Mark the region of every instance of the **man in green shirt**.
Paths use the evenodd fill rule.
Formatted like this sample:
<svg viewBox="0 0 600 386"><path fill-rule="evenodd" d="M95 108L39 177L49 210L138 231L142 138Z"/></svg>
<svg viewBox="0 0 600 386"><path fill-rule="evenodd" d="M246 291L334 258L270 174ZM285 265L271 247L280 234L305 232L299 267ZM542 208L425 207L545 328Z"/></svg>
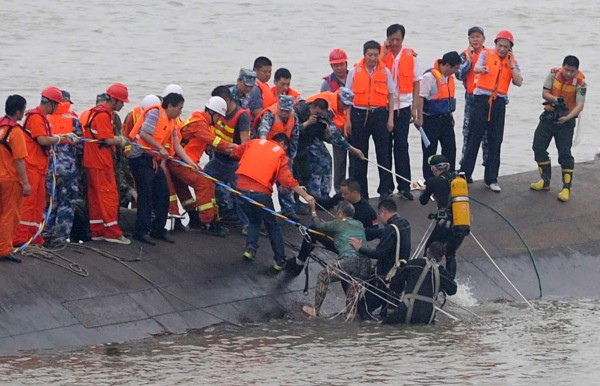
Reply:
<svg viewBox="0 0 600 386"><path fill-rule="evenodd" d="M368 279L372 272L372 267L369 258L361 255L350 245L349 240L351 238L359 239L366 244L366 238L364 228L361 222L353 219L355 209L349 202L343 201L338 204L335 214L337 219L327 222L323 222L317 215L314 202L309 204L313 221L313 229L333 235L335 248L338 250L338 259L335 263L327 265L319 274L315 290L315 303L314 307L308 306L303 306L302 310L310 316L318 316L322 304L324 300L330 283L342 280L346 280L349 276L363 280ZM347 292L347 298L352 300L356 290L355 286L350 285Z"/></svg>

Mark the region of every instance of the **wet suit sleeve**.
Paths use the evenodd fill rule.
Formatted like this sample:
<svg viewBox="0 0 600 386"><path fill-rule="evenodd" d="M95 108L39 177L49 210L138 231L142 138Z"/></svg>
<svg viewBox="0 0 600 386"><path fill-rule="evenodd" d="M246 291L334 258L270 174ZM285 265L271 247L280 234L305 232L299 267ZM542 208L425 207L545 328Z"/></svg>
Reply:
<svg viewBox="0 0 600 386"><path fill-rule="evenodd" d="M442 266L439 267L440 279L440 290L444 292L448 295L455 295L457 291L457 284L454 280L450 279L449 275L446 269Z"/></svg>
<svg viewBox="0 0 600 386"><path fill-rule="evenodd" d="M419 198L419 200L422 205L426 205L430 200L431 197L436 190L438 183L438 178L434 177L433 178L429 178L426 182L426 188L421 194Z"/></svg>
<svg viewBox="0 0 600 386"><path fill-rule="evenodd" d="M379 243L375 249L369 248L366 246L362 246L358 252L372 259L381 260L394 255L396 246L396 236L395 231L390 225L383 229L383 234Z"/></svg>
<svg viewBox="0 0 600 386"><path fill-rule="evenodd" d="M408 278L408 274L412 267L413 266L406 266L398 272L396 274L391 280L390 285L390 289L397 294L400 294L404 291L406 282Z"/></svg>

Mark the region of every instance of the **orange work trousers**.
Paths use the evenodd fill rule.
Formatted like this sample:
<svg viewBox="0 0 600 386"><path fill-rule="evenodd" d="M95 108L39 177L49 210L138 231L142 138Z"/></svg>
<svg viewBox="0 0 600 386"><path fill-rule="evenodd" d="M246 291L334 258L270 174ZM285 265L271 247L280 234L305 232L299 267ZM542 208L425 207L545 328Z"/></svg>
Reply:
<svg viewBox="0 0 600 386"><path fill-rule="evenodd" d="M178 201L177 200L177 192L173 181L171 175L169 168L165 166L163 169L165 173L166 178L169 191L169 212L168 210L169 215L173 215L180 216Z"/></svg>
<svg viewBox="0 0 600 386"><path fill-rule="evenodd" d="M218 208L216 204L215 195L215 188L212 182L192 169L170 161L168 165L174 185L180 200L188 212L196 210L199 212L200 221L205 224L211 223L217 215ZM190 192L189 187L193 188L196 199L194 200Z"/></svg>
<svg viewBox="0 0 600 386"><path fill-rule="evenodd" d="M27 175L31 188L31 194L22 200L22 209L20 222L14 235L13 244L19 246L25 243L36 234L43 219L46 206L46 174L32 168L27 168ZM32 244L43 245L44 241L40 233L32 242Z"/></svg>
<svg viewBox="0 0 600 386"><path fill-rule="evenodd" d="M19 223L22 211L23 193L22 184L18 181L0 181L0 257L5 257L11 252L13 244L13 239Z"/></svg>
<svg viewBox="0 0 600 386"><path fill-rule="evenodd" d="M88 183L88 202L91 237L121 238L122 231L118 224L119 194L113 169L102 169L86 168Z"/></svg>

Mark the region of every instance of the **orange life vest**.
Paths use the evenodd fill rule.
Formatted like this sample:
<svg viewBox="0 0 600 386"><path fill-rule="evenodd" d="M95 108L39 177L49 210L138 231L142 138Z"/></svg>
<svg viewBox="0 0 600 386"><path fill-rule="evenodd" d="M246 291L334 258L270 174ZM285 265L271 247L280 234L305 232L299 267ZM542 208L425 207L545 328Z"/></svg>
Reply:
<svg viewBox="0 0 600 386"><path fill-rule="evenodd" d="M551 91L552 95L558 97L562 97L565 103L568 107L570 112L575 107L576 103L576 95L577 87L586 87L585 76L582 71L578 71L576 76L570 80L565 82L562 66L561 68L552 68L551 73L555 75Z"/></svg>
<svg viewBox="0 0 600 386"><path fill-rule="evenodd" d="M397 78L396 80L399 94L408 94L413 92L415 75L414 69L415 65L414 61L417 54L410 48L403 47L401 51L397 72ZM391 51L382 59L382 60L393 75L395 72L393 68L394 62L394 56ZM380 53L383 53L384 48L382 45Z"/></svg>
<svg viewBox="0 0 600 386"><path fill-rule="evenodd" d="M288 138L291 138L292 132L294 127L296 123L293 111L285 124L279 116L279 112L277 104L275 104L263 110L256 118L254 124L254 128L256 129L259 127L260 121L262 117L266 111L270 111L274 116L274 120L272 126L269 131L267 135L267 139L272 139L276 134L281 133L285 133Z"/></svg>
<svg viewBox="0 0 600 386"><path fill-rule="evenodd" d="M142 146L149 147L153 146L143 140L139 134L142 126L148 113L153 110L158 109L159 115L152 137L155 141L162 145L168 152L170 156L174 156L173 136L173 132L176 128L176 120L168 117L166 111L162 106L157 104L148 107L143 113L144 119L139 119L129 134L129 138L133 140L137 139L137 143Z"/></svg>
<svg viewBox="0 0 600 386"><path fill-rule="evenodd" d="M139 120L143 116L143 112L141 106L135 106L133 109L126 118L124 123L122 126L122 134L126 136L130 136L129 135L133 128Z"/></svg>
<svg viewBox="0 0 600 386"><path fill-rule="evenodd" d="M479 77L476 81L475 87L484 90L489 91L495 94L500 94L507 95L512 79L512 74L511 65L507 54L503 59L499 57L495 49L488 49L486 55L486 60L485 65L488 69L488 73L479 73Z"/></svg>
<svg viewBox="0 0 600 386"><path fill-rule="evenodd" d="M12 149L8 142L10 135L11 131L16 127L21 127L18 122L15 121L6 116L0 119L0 143L5 147L8 152L12 154Z"/></svg>
<svg viewBox="0 0 600 386"><path fill-rule="evenodd" d="M342 130L348 120L345 110L342 114L338 110L338 100L339 89L334 92L327 91L307 97L306 101L310 103L318 99L323 99L327 101L329 106L328 107L329 111L331 111L333 115L333 122L337 130Z"/></svg>
<svg viewBox="0 0 600 386"><path fill-rule="evenodd" d="M47 115L43 112L39 106L26 112L26 117L23 126L23 130L26 135L27 133L26 141L28 153L29 155L27 160L32 160L35 156L36 152L36 148L41 149L42 153L45 157L47 162L50 146L43 146L38 143L32 136L31 130L29 129L27 124L29 119L32 115L40 115L44 122L47 136L51 136L51 130ZM39 162L40 166L42 162L40 158Z"/></svg>
<svg viewBox="0 0 600 386"><path fill-rule="evenodd" d="M287 93L283 95L293 96L294 100L294 104L298 103L300 97L300 93L291 87L289 87ZM270 106L274 103L278 101L278 97L276 94L276 88L277 87L273 86L270 88L271 94L273 97L273 103L267 106L268 105L264 105L262 106L266 108Z"/></svg>
<svg viewBox="0 0 600 386"><path fill-rule="evenodd" d="M264 139L255 139L250 142L244 152L239 162L239 166L235 174L244 175L258 182L269 189L273 186L281 165L282 159L287 156L285 150L277 143L273 141Z"/></svg>
<svg viewBox="0 0 600 386"><path fill-rule="evenodd" d="M269 107L275 103L277 103L277 98L276 98L274 93L271 88L266 82L262 82L257 79L256 82L256 86L260 89L263 103L263 107L265 108Z"/></svg>
<svg viewBox="0 0 600 386"><path fill-rule="evenodd" d="M83 129L84 138L91 139L95 139L97 132L94 131L91 126L93 120L97 115L101 113L105 113L109 115L112 122L113 114L108 110L104 104L100 104L89 109L85 111L80 115L79 119Z"/></svg>
<svg viewBox="0 0 600 386"><path fill-rule="evenodd" d="M205 151L208 143L202 141L195 136L195 131L189 131L188 125L194 122L203 121L210 130L214 130L209 122L208 113L201 111L194 111L190 117L178 124L178 129L181 134L181 138L186 154L196 163L198 163L202 155ZM221 137L217 136L211 145L216 148L221 141Z"/></svg>
<svg viewBox="0 0 600 386"><path fill-rule="evenodd" d="M224 121L220 120L217 121L214 127L214 133L218 136L226 140L226 141L234 143L235 137L238 122L240 117L244 114L248 114L250 117L250 112L246 109L238 108L234 116L229 119L225 119ZM235 142L239 144L240 141Z"/></svg>
<svg viewBox="0 0 600 386"><path fill-rule="evenodd" d="M437 83L438 91L434 97L430 99L424 99L423 112L428 115L447 114L453 112L456 108L455 87L454 76L450 75L447 79L447 83L442 83L443 75L439 69L440 58L434 62L434 68L428 70L427 72L431 72Z"/></svg>
<svg viewBox="0 0 600 386"><path fill-rule="evenodd" d="M354 66L354 76L352 86L352 90L355 94L354 99L354 105L360 107L386 107L388 104L388 88L386 66L380 59L371 77L365 65L365 60L364 58Z"/></svg>
<svg viewBox="0 0 600 386"><path fill-rule="evenodd" d="M480 55L484 50L488 51L484 46L479 53L474 52L471 61L472 64L470 69L467 73L463 82L467 94L472 95L475 87L475 81L479 74L475 74L474 68L478 61ZM467 58L469 54L468 50L464 50L465 55Z"/></svg>
<svg viewBox="0 0 600 386"><path fill-rule="evenodd" d="M50 121L51 134L56 135L63 135L73 133L73 126L74 128L73 119L77 117L75 117L74 113L69 111L70 106L70 102L62 102L58 107L56 111L52 114L47 116L49 123Z"/></svg>

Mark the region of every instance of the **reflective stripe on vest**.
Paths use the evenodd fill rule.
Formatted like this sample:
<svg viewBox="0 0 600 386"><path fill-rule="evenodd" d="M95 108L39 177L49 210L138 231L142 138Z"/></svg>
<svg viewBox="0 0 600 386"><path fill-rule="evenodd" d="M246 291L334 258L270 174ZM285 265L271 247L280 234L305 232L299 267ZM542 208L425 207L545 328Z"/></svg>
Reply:
<svg viewBox="0 0 600 386"><path fill-rule="evenodd" d="M354 101L354 105L360 107L386 107L388 104L388 93L387 74L385 64L380 60L373 72L371 76L365 66L365 58L355 65L355 69L352 90L355 94Z"/></svg>

